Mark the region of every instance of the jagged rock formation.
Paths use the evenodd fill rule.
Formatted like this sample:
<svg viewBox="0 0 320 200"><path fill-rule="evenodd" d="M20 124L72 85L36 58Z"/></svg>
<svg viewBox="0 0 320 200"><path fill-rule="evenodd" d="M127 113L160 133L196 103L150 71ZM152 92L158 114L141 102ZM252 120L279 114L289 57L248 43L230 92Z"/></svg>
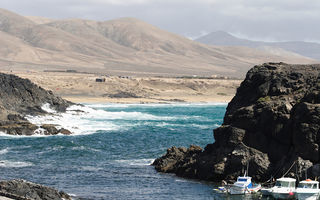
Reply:
<svg viewBox="0 0 320 200"><path fill-rule="evenodd" d="M10 181L1 181L0 184L0 195L3 196L18 200L60 200L64 199L67 200L71 200L71 197L63 191L59 191L55 189L45 186L25 181L26 180L12 180Z"/></svg>
<svg viewBox="0 0 320 200"><path fill-rule="evenodd" d="M175 173L180 176L215 181L234 179L243 173L249 162L249 175L258 181L264 181L272 177L279 177L289 169L288 176L304 176L304 170L309 169L308 176L320 176L320 166L320 154L319 150L320 140L320 65L291 65L283 63L268 63L251 68L237 91L236 95L228 105L222 126L214 130L215 143L206 145L204 151L192 145L189 149L173 147L167 150L167 154L157 160L153 163L158 171Z"/></svg>
<svg viewBox="0 0 320 200"><path fill-rule="evenodd" d="M58 112L62 112L66 111L66 108L72 104L72 103L55 96L51 91L47 91L40 87L34 84L29 80L20 78L14 75L4 74L0 73L0 131L5 132L8 134L17 135L32 135L38 127L35 125L27 121L24 117L26 115L40 115L48 113L41 108L44 104L48 103L50 107ZM48 135L61 133L67 131L63 130L57 130L52 127L46 125L42 127Z"/></svg>

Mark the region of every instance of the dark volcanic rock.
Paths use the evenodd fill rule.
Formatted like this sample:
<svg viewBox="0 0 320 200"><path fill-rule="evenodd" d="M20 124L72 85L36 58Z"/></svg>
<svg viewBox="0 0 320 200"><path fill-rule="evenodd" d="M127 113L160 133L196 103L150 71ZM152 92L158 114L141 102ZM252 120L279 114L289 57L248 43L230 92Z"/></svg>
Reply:
<svg viewBox="0 0 320 200"><path fill-rule="evenodd" d="M9 122L0 122L0 131L3 131L10 135L33 135L35 130L38 128L36 125L29 123L31 122L23 121L18 121L12 122L13 121Z"/></svg>
<svg viewBox="0 0 320 200"><path fill-rule="evenodd" d="M59 191L55 189L41 185L29 182L22 180L13 180L9 181L1 181L0 184L0 194L7 197L20 200L52 200L61 200L63 199L67 200L71 200L71 197L63 191Z"/></svg>
<svg viewBox="0 0 320 200"><path fill-rule="evenodd" d="M13 75L4 74L0 73L0 104L1 108L6 110L24 114L32 114L45 113L45 111L41 109L41 106L46 103L47 103L54 109L61 112L65 111L67 107L71 105L71 102L66 101L61 98L56 96L50 91L45 90L31 82L31 81L27 79L23 79Z"/></svg>
<svg viewBox="0 0 320 200"><path fill-rule="evenodd" d="M236 95L228 105L222 126L214 130L215 143L207 145L203 152L196 152L192 155L187 155L187 151L168 151L166 155L154 161L157 171L172 172L185 177L217 181L228 179L234 179L243 173L249 162L249 173L256 181L264 181L270 178L282 176L291 166L296 165L288 175L294 175L293 171L298 172L297 176L303 176L305 171L308 167L313 176L319 176L320 151L319 153L320 136L320 65L290 65L283 63L268 63L254 67L250 70L238 89ZM188 156L193 158L191 162L183 159ZM171 161L177 157L177 163ZM166 171L167 167L171 170ZM169 167L164 164L168 163Z"/></svg>
<svg viewBox="0 0 320 200"><path fill-rule="evenodd" d="M4 74L0 73L0 131L5 132L12 135L32 135L39 127L28 122L23 116L30 115L37 115L48 114L41 107L45 104L49 104L50 107L58 112L65 112L67 107L73 104L72 103L54 95L51 91L47 91L40 87L34 84L29 80L20 78L14 75ZM51 135L60 133L56 130L55 130L53 126L50 127L45 124L42 128L46 129L45 134Z"/></svg>
<svg viewBox="0 0 320 200"><path fill-rule="evenodd" d="M44 124L40 126L42 127L40 128L43 128L45 130L44 133L46 135L55 135L59 133L58 129L54 126L56 125L48 124Z"/></svg>
<svg viewBox="0 0 320 200"><path fill-rule="evenodd" d="M62 134L65 135L71 135L72 134L69 130L62 128L57 132Z"/></svg>

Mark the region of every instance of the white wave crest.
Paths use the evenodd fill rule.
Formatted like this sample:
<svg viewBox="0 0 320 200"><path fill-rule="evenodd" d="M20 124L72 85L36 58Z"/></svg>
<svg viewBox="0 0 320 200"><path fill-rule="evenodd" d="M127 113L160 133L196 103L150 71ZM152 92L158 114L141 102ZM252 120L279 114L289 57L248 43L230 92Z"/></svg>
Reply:
<svg viewBox="0 0 320 200"><path fill-rule="evenodd" d="M43 110L49 113L56 113L56 110L55 110L51 108L49 103L45 103L41 108Z"/></svg>
<svg viewBox="0 0 320 200"><path fill-rule="evenodd" d="M0 155L3 155L8 153L10 148L7 148L0 150Z"/></svg>
<svg viewBox="0 0 320 200"><path fill-rule="evenodd" d="M72 135L82 135L95 133L99 131L109 131L126 130L134 126L139 126L139 124L148 122L155 123L162 122L155 126L172 126L168 124L175 124L175 120L187 120L194 119L204 121L210 120L201 116L191 116L181 115L167 116L169 115L161 116L141 112L119 111L106 111L102 109L105 107L119 107L142 106L183 106L226 105L221 103L216 103L210 104L206 103L188 104L184 103L168 104L94 104L85 106L81 105L73 105L68 108L65 113L60 113L53 110L47 102L41 108L51 114L40 116L25 116L30 122L39 126L35 133L34 137L46 137L44 134L45 130L39 127L43 124L51 124L55 125L57 129L63 128L72 132ZM5 133L0 133L1 136L6 135ZM209 128L203 126L201 128ZM131 121L137 121L134 123Z"/></svg>
<svg viewBox="0 0 320 200"><path fill-rule="evenodd" d="M96 152L100 152L100 150L88 147L83 146L79 146L77 147L72 147L72 150L83 150Z"/></svg>
<svg viewBox="0 0 320 200"><path fill-rule="evenodd" d="M14 161L2 160L0 162L0 167L9 168L17 168L28 167L33 166L33 164L29 162Z"/></svg>
<svg viewBox="0 0 320 200"><path fill-rule="evenodd" d="M145 113L137 112L126 112L122 111L118 112L111 112L80 105L74 105L69 107L65 113L56 113L52 111L50 115L40 116L25 116L29 121L39 126L39 127L43 124L54 124L58 129L63 128L70 130L74 135L79 135L90 134L94 133L98 131L112 131L121 129L125 129L125 127L114 122L113 120L119 120L128 121L132 120L145 121L152 121L165 120L169 121L178 119L177 117L163 116L157 116ZM44 134L44 130L40 128L36 130L36 136L40 136Z"/></svg>
<svg viewBox="0 0 320 200"><path fill-rule="evenodd" d="M81 169L85 171L90 171L94 172L103 170L103 168L96 167L90 166L82 166Z"/></svg>
<svg viewBox="0 0 320 200"><path fill-rule="evenodd" d="M110 122L104 121L98 121L93 123L91 119L99 119L103 115L105 111L100 110L96 110L85 106L74 105L74 106L69 107L65 113L53 113L49 115L41 116L25 116L30 122L40 126L43 124L55 124L57 129L64 128L69 130L75 135L90 134L100 130L104 130L106 131L113 130L117 130L119 127ZM43 130L39 129L38 128L36 133L40 135L43 134Z"/></svg>
<svg viewBox="0 0 320 200"><path fill-rule="evenodd" d="M138 166L146 166L151 165L154 161L156 159L131 159L127 160L115 160L116 163L125 164L123 165Z"/></svg>

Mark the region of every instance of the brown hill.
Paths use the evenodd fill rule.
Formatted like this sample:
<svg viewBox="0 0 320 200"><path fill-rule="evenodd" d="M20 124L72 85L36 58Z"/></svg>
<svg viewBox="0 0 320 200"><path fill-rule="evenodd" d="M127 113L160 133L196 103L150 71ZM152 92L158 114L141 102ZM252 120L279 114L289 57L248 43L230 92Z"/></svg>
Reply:
<svg viewBox="0 0 320 200"><path fill-rule="evenodd" d="M75 69L80 71L97 72L112 74L161 75L169 76L184 75L212 75L243 76L251 65L269 61L283 61L291 63L313 63L314 60L289 52L276 53L243 47L215 47L202 44L163 30L139 20L131 18L124 18L102 22L78 19L54 20L32 17L24 17L0 8L0 37L0 62L8 65L10 69L28 68L33 69Z"/></svg>

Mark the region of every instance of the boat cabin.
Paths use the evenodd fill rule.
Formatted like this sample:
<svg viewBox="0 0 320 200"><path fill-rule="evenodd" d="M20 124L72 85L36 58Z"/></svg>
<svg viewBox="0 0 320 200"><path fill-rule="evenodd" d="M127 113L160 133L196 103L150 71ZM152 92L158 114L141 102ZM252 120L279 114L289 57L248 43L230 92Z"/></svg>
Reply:
<svg viewBox="0 0 320 200"><path fill-rule="evenodd" d="M238 177L237 180L237 182L251 182L251 177Z"/></svg>
<svg viewBox="0 0 320 200"><path fill-rule="evenodd" d="M295 188L296 184L296 179L290 178L280 178L276 180L276 181L275 187L280 187L291 188Z"/></svg>
<svg viewBox="0 0 320 200"><path fill-rule="evenodd" d="M250 188L252 185L251 181L251 177L243 176L245 177L238 177L236 183L234 183L234 185L241 186L246 186Z"/></svg>
<svg viewBox="0 0 320 200"><path fill-rule="evenodd" d="M315 189L319 189L319 182L317 181L313 181L310 179L308 179L304 181L300 181L298 187L298 188L302 188Z"/></svg>

